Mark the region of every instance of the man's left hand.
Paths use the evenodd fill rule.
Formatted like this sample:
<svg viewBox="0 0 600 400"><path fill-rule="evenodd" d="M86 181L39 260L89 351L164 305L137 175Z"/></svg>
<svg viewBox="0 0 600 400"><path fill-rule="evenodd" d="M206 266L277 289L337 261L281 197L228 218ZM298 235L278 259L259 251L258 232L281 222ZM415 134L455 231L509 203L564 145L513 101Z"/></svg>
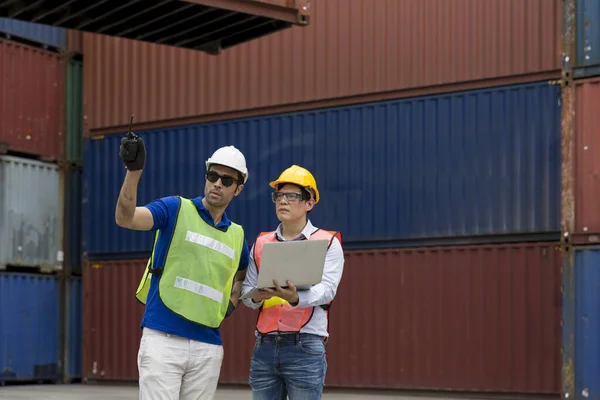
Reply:
<svg viewBox="0 0 600 400"><path fill-rule="evenodd" d="M289 303L293 305L298 304L299 298L296 287L289 280L286 282L288 286L287 288L283 288L278 284L277 280L273 280L273 283L276 289L266 288L262 290L266 292L273 296L275 296L287 301Z"/></svg>

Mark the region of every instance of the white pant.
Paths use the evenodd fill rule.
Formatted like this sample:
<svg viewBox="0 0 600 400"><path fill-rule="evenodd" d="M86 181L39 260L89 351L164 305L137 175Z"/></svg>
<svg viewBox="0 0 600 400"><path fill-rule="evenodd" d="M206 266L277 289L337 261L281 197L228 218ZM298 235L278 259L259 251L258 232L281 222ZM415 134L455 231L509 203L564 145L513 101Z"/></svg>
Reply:
<svg viewBox="0 0 600 400"><path fill-rule="evenodd" d="M139 385L139 400L208 400L214 397L220 373L224 353L223 346L215 345L192 340L150 329L144 328L138 355Z"/></svg>

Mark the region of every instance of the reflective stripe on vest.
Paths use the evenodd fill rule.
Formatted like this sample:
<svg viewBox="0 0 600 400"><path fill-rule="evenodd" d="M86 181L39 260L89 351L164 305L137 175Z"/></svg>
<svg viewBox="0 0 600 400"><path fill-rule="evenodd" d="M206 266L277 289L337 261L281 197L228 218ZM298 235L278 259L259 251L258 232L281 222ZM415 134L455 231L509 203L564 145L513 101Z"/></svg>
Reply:
<svg viewBox="0 0 600 400"><path fill-rule="evenodd" d="M190 321L212 328L219 327L227 312L234 277L238 269L243 245L244 233L242 227L232 222L228 230L224 232L205 222L198 213L197 208L191 200L180 198L180 206L163 268L153 271L155 251L158 235L157 231L152 254L136 293L136 298L145 305L151 279L159 279L159 286L158 290L160 298L167 308Z"/></svg>
<svg viewBox="0 0 600 400"><path fill-rule="evenodd" d="M264 301L259 313L256 328L258 332L265 334L275 332L299 332L310 320L314 312L314 307L293 307L286 301L276 296ZM278 241L275 232L260 233L257 239L254 248L254 260L259 271L262 254L262 250L265 243ZM329 240L329 247L336 236L341 244L341 234L338 232L332 232L319 229L312 233L309 240ZM326 311L329 307L323 307Z"/></svg>

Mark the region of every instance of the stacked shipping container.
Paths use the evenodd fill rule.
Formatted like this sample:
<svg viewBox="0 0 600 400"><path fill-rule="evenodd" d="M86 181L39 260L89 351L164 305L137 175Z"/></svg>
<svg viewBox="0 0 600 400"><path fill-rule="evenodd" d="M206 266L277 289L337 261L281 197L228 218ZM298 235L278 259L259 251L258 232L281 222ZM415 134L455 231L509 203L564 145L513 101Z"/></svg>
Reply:
<svg viewBox="0 0 600 400"><path fill-rule="evenodd" d="M576 399L591 398L600 398L600 384L597 378L600 370L600 350L599 346L600 326L597 319L600 314L600 301L598 289L600 278L598 266L600 262L600 248L596 246L580 246L573 251L573 257L575 265L575 276L574 283L576 296L575 301L575 355L574 372L575 378L574 387Z"/></svg>
<svg viewBox="0 0 600 400"><path fill-rule="evenodd" d="M570 364L573 368L565 369L563 384L565 394L576 399L600 398L600 386L596 378L600 372L598 345L600 341L600 327L596 318L600 311L600 304L598 300L598 275L600 231L600 215L597 204L597 196L600 191L598 175L600 169L599 158L596 154L599 148L598 138L600 93L600 54L597 47L600 43L600 5L595 1L578 0L576 8L576 28L575 49L567 48L566 54L576 53L576 61L572 69L567 70L575 79L566 82L563 97L569 106L563 119L564 139L563 153L566 160L572 161L563 172L565 210L562 217L564 258L563 263L563 338L570 338L563 343L564 365Z"/></svg>
<svg viewBox="0 0 600 400"><path fill-rule="evenodd" d="M593 0L576 0L576 39L575 37L576 45L574 69L573 73L576 78L587 78L596 76L600 76L600 2Z"/></svg>
<svg viewBox="0 0 600 400"><path fill-rule="evenodd" d="M560 229L560 87L547 81L560 78L561 1L448 2L443 0L411 0L401 6L385 0L334 0L314 3L311 26L275 34L228 51L216 58L183 50L92 35L84 36L85 72L85 111L89 132L84 169L85 261L84 379L137 380L136 356L143 310L133 296L151 248L152 234L122 230L114 225L114 208L125 171L118 157L119 142L131 112L139 122L136 131L146 142L148 158L138 197L139 205L167 195L195 196L202 193L204 161L219 145L233 144L246 154L251 179L227 213L244 227L250 244L259 231L274 229L276 225L267 183L293 162L314 172L323 198L310 217L317 226L343 231L347 265L331 315L327 385L548 394L560 392L560 318L559 255L556 251ZM255 313L242 307L222 328L226 349L221 378L222 383L247 383ZM104 284L113 291L112 304L106 304Z"/></svg>
<svg viewBox="0 0 600 400"><path fill-rule="evenodd" d="M139 133L145 140L148 156L146 171L140 187L139 202L143 204L163 195L178 194L193 196L202 188L202 181L196 182L176 171L203 168L192 148L214 148L227 143L236 143L245 153L254 178L248 181L243 197L236 199L231 207L231 217L243 225L249 238L275 225L267 191L260 186L294 159L316 172L320 184L322 200L311 218L326 227L341 226L347 249L354 247L386 247L453 238L467 241L478 235L509 235L528 234L522 240L530 240L554 233L554 241L558 237L559 197L559 87L541 83L358 106L165 129ZM148 256L153 237L148 233L126 231L102 222L113 220L114 202L106 198L117 198L124 173L117 152L120 134L90 142L86 162L86 247L89 259ZM397 180L385 182L385 196L381 198L372 177L385 175L388 171L396 171ZM531 283L526 290L552 292L552 280ZM346 267L344 283L360 272L360 265L374 265L375 260ZM350 224L351 206L365 210L364 219ZM236 381L247 371L233 370L235 380L224 373L223 381ZM342 311L352 304L337 301L336 306L346 318L353 314ZM534 268L551 268L547 258L539 258ZM224 372L233 365L242 365L238 359L225 361ZM495 342L505 351L514 351L509 343ZM165 169L165 162L171 153L179 155ZM360 380L344 381L341 377L337 384L360 384ZM429 150L424 136L438 145ZM244 329L251 333L253 323L250 318ZM410 125L407 121L427 121L432 123ZM100 353L91 356L90 362L106 355ZM504 288L504 296L511 297L510 288ZM369 259L376 259L378 253L373 250ZM555 382L545 389L557 390ZM132 287L130 305L135 306ZM558 304L554 302L549 306L556 311ZM427 254L430 250L421 247L420 252ZM496 240L485 236L477 240ZM368 210L386 210L382 214ZM471 115L461 120L459 115ZM503 125L513 129L502 130Z"/></svg>
<svg viewBox="0 0 600 400"><path fill-rule="evenodd" d="M304 109L403 97L516 82L560 78L561 0L491 0L484 3L478 0L459 1L427 0L403 2L380 0L329 0L311 3L311 26L295 27L237 47L215 57L201 53L100 35L84 34L86 62L93 67L85 70L87 124L91 133L103 134L124 131L130 114L134 114L137 122L144 128L232 118L236 116L270 114L282 111Z"/></svg>
<svg viewBox="0 0 600 400"><path fill-rule="evenodd" d="M0 348L0 383L17 380L57 380L59 376L60 355L58 354L59 332L59 283L56 276L22 273L1 273L0 278L0 303L3 307L0 316L0 326L2 330L3 344Z"/></svg>
<svg viewBox="0 0 600 400"><path fill-rule="evenodd" d="M241 196L231 204L229 215L244 226L249 241L260 232L276 225L269 190L263 187L293 161L315 172L319 183L322 200L311 215L316 222L342 230L347 249L358 246L377 247L398 243L486 235L509 235L540 234L559 231L560 117L560 86L540 83L455 93L246 119L137 132L144 140L147 150L147 161L138 196L140 205L165 195L195 196L202 192L204 160L196 149L207 152L232 142L245 153L251 175ZM124 230L114 224L114 207L125 172L118 155L121 135L110 135L101 140L90 140L86 163L86 253L92 258L113 255L149 254L153 233ZM200 170L196 180L179 171ZM352 211L357 208L363 210L359 216Z"/></svg>
<svg viewBox="0 0 600 400"><path fill-rule="evenodd" d="M81 272L80 252L81 232L81 181L82 91L81 62L76 73L71 72L73 63L64 55L67 37L63 29L0 18L0 98L0 221L0 262L1 302L4 321L0 324L4 353L0 355L1 383L19 380L71 380L81 378L81 278L72 275ZM72 168L79 163L79 170Z"/></svg>
<svg viewBox="0 0 600 400"><path fill-rule="evenodd" d="M0 173L3 189L0 195L0 213L3 222L0 228L0 263L0 270L4 270L10 266L38 268L47 271L53 271L60 267L58 254L62 251L60 240L62 233L59 203L63 200L59 185L60 181L58 168L55 164L24 158L9 156L0 156Z"/></svg>
<svg viewBox="0 0 600 400"><path fill-rule="evenodd" d="M0 18L0 35L5 38L10 40L29 43L36 46L55 51L65 50L67 44L67 39L66 30L61 28L37 23L32 23L10 18Z"/></svg>
<svg viewBox="0 0 600 400"><path fill-rule="evenodd" d="M583 237L576 242L586 242L585 236L600 235L600 211L597 204L597 196L600 192L598 176L600 166L596 152L600 149L600 142L598 136L598 130L600 126L600 114L597 107L600 103L600 77L576 82L575 91L575 143L575 185L576 189L575 196L575 231L571 234Z"/></svg>
<svg viewBox="0 0 600 400"><path fill-rule="evenodd" d="M554 249L556 243L531 243L525 244L355 251L347 253L344 279L331 312L330 329L332 338L328 345L328 386L447 389L510 392L556 393L559 389L560 343L559 303L560 299L560 256ZM85 321L87 341L83 375L94 380L137 380L137 352L140 337L139 324L144 308L133 296L145 267L146 259L91 262L85 265ZM225 320L222 330L227 355L221 371L221 383L246 384L248 377L250 356L254 343L252 330L257 317L253 311L241 306L231 319ZM382 290L382 283L392 281L395 290ZM366 308L370 311L357 316L357 311ZM111 292L110 300L103 294Z"/></svg>
<svg viewBox="0 0 600 400"><path fill-rule="evenodd" d="M64 90L65 72L64 63L58 54L13 41L0 40L0 71L2 78L0 82L0 142L11 151L22 153L54 161L63 159L64 153Z"/></svg>

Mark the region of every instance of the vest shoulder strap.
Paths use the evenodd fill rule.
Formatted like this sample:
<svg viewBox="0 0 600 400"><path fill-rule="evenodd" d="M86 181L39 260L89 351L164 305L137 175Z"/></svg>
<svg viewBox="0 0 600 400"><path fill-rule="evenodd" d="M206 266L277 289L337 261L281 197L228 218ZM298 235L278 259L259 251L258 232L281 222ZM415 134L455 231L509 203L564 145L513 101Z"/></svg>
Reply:
<svg viewBox="0 0 600 400"><path fill-rule="evenodd" d="M331 231L319 228L319 229L312 234L319 232L319 231L326 232L331 235L330 240L329 238L328 250L333 242L334 238L338 238L341 246L342 244L342 236L341 232L337 231ZM326 304L325 304L318 306L324 310L324 311L329 312L331 307L332 301L331 301Z"/></svg>
<svg viewBox="0 0 600 400"><path fill-rule="evenodd" d="M318 232L325 232L329 234L330 235L328 248L330 247L332 243L334 238L338 239L340 243L341 246L342 242L342 237L341 232L337 231L331 231L319 228L310 236L317 234L317 235L321 234Z"/></svg>
<svg viewBox="0 0 600 400"><path fill-rule="evenodd" d="M256 254L257 248L260 243L262 238L263 238L267 235L274 234L275 232L276 231L272 231L268 232L261 232L258 234L254 244L253 253L253 257L255 261L257 259Z"/></svg>
<svg viewBox="0 0 600 400"><path fill-rule="evenodd" d="M232 221L230 221L230 224L229 229L230 229L234 232L239 232L243 234L241 235L245 235L243 228L240 224L235 223Z"/></svg>

